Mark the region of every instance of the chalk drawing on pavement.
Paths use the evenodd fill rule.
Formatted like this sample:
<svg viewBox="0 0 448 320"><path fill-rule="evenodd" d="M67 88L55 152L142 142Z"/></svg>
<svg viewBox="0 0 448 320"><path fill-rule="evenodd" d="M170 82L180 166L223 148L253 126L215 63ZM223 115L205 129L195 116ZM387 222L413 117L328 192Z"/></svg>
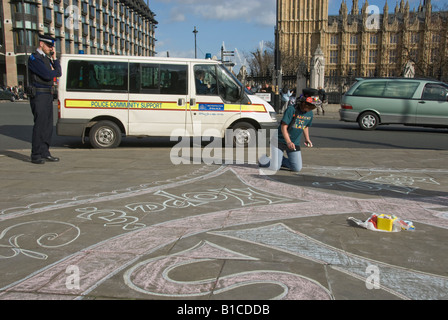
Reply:
<svg viewBox="0 0 448 320"><path fill-rule="evenodd" d="M368 266L373 265L378 266L381 271L381 288L403 299L421 299L425 300L442 299L446 298L446 291L448 287L448 277L425 273L387 264L359 256L323 243L292 229L281 223L277 223L269 226L239 230L210 232L211 234L223 236L244 241L289 253L326 265L330 266L334 269L359 279L365 281L367 276L365 272ZM420 283L425 283L425 287L417 286Z"/></svg>
<svg viewBox="0 0 448 320"><path fill-rule="evenodd" d="M210 234L249 242L289 253L330 267L364 281L366 276L347 267L347 261L353 261L364 268L368 262L379 265L382 271L390 275L390 283L396 283L404 279L396 276L397 269L421 282L430 284L430 290L426 292L416 291L413 296L408 288L403 292L382 284L382 288L402 298L417 297L421 299L437 299L440 292L446 292L446 278L404 269L341 252L337 249L307 237L278 223L261 229L256 228L234 231L214 231L246 224L271 222L307 216L340 214L342 206L345 213L373 210L386 205L384 198L363 200L316 191L306 187L282 183L256 176L256 169L245 167L231 168L227 167L211 172L207 171L201 176L196 175L187 181L176 180L171 183L124 189L98 194L93 197L81 197L74 201L61 200L34 208L25 206L25 211L3 211L9 214L4 220L15 218L23 213L32 214L68 208L72 208L77 216L88 224L95 219L107 227L118 227L123 229L122 234L106 239L75 252L67 253L67 257L49 265L13 284L6 286L10 291L5 294L47 286L55 292L67 294L60 283L48 281L50 275L60 266L60 274L65 275L67 264L77 263L82 271L90 271L82 279L80 292L69 292L70 295L86 296L116 274L126 272L129 287L142 293L173 297L180 295L195 295L224 293L233 288L255 284L260 281L280 287L282 293L272 298L286 299L299 297L304 298L327 299L332 297L326 288L301 274L293 274L276 270L257 270L218 277L217 286L212 290L210 284L212 278L184 281L175 278L171 275L178 269L194 263L216 262L227 257L231 260L257 261L253 257L227 249L221 244L203 242L179 254L165 255L138 262L147 254L153 254L159 249L193 235ZM427 202L409 201L403 200L395 206L387 205L388 213L400 213L417 216L424 217L428 224L437 225L437 218L431 210L420 210ZM199 214L161 222L157 225L148 224L140 218L149 214L192 207L200 207L207 204L211 206ZM9 251L5 256L12 257L11 253L21 254L20 249L27 249L23 245L14 247L15 239L21 240L21 233L11 234L4 229L0 240L5 242ZM232 181L241 181L245 186L237 188L229 186L218 188L215 180L205 181L210 178L216 178L228 171L235 173ZM157 267L157 273L163 278L151 280L142 276L149 275L151 268ZM223 206L221 211L216 211L217 205L232 200L233 207ZM294 286L302 289L302 296L292 290ZM80 228L75 233L70 243L76 240L80 232ZM133 197L146 196L145 201L136 201ZM411 181L405 178L398 187L408 187L404 181ZM156 283L163 284L166 288L153 288ZM93 269L92 261L103 267ZM436 184L431 179L422 183ZM325 256L315 256L316 252L322 252ZM391 175L381 173L381 177ZM303 247L296 246L301 241ZM103 208L110 205L113 209ZM413 211L416 205L421 206ZM45 251L41 257L45 259Z"/></svg>
<svg viewBox="0 0 448 320"><path fill-rule="evenodd" d="M179 176L174 178L161 181L156 181L141 185L128 187L100 193L74 196L73 198L59 199L52 202L50 201L34 203L18 207L8 208L0 210L0 221L10 217L14 217L44 212L82 205L86 205L100 202L116 200L154 192L161 189L167 189L176 186L184 185L219 175L229 169L224 166L217 167L209 166L202 166L202 167L185 175Z"/></svg>
<svg viewBox="0 0 448 320"><path fill-rule="evenodd" d="M21 254L31 258L43 260L48 258L47 254L30 249L36 247L36 244L43 249L52 249L65 246L75 241L80 236L80 229L74 225L66 222L50 221L31 221L29 222L19 223L4 229L0 234L0 259L11 259Z"/></svg>
<svg viewBox="0 0 448 320"><path fill-rule="evenodd" d="M124 282L132 289L138 292L155 296L163 296L171 298L180 298L217 295L221 293L241 287L253 285L268 284L278 285L282 292L271 299L280 299L303 300L307 299L320 300L332 299L330 292L324 287L314 280L292 273L273 270L259 270L237 273L221 277L217 273L214 277L185 281L174 279L169 275L173 270L192 264L223 260L258 260L249 256L235 252L210 242L204 241L191 248L178 253L146 260L135 265L126 271L124 275Z"/></svg>
<svg viewBox="0 0 448 320"><path fill-rule="evenodd" d="M336 186L348 189L357 190L363 192L370 192L389 191L404 194L409 194L420 188L418 186L424 184L435 185L441 185L437 180L431 177L421 175L429 173L440 172L445 173L446 170L410 169L395 170L391 169L367 168L321 167L310 167L308 173L320 177L337 177L338 181L314 182L312 186L321 187L331 187Z"/></svg>

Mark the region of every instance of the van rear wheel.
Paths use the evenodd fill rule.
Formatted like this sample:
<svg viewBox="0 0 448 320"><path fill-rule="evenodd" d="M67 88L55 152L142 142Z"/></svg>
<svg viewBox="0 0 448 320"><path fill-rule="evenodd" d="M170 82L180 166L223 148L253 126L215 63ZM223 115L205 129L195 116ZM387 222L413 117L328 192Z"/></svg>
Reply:
<svg viewBox="0 0 448 320"><path fill-rule="evenodd" d="M92 147L100 149L111 148L115 148L119 146L121 142L121 137L122 133L118 126L112 121L100 121L94 125L90 130L89 135L90 142Z"/></svg>
<svg viewBox="0 0 448 320"><path fill-rule="evenodd" d="M362 130L374 130L379 124L379 116L372 112L365 112L359 117L358 122L359 125Z"/></svg>

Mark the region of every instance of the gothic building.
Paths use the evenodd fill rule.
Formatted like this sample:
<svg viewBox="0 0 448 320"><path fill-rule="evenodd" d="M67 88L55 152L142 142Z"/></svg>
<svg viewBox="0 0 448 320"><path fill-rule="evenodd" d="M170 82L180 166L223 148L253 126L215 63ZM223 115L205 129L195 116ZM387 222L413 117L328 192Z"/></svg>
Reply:
<svg viewBox="0 0 448 320"><path fill-rule="evenodd" d="M338 15L328 16L328 0L278 0L278 21L279 45L283 57L299 57L309 65L314 54L319 47L324 55L326 79L337 78L341 76L365 77L380 76L385 77L402 76L405 66L411 63L415 69L415 76L445 78L448 74L448 11L433 12L431 0L424 0L417 9L410 10L409 1L400 0L388 0L382 10L374 5L370 6L366 0L360 9L358 0L354 0L349 12L346 0L342 1ZM395 8L391 10L388 2L397 1Z"/></svg>

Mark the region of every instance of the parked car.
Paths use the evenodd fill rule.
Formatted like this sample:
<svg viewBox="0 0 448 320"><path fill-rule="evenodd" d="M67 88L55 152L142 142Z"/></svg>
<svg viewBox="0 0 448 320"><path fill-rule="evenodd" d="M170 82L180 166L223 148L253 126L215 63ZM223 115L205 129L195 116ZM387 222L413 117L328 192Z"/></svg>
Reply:
<svg viewBox="0 0 448 320"><path fill-rule="evenodd" d="M424 79L398 78L386 78L364 79L360 78L346 93L342 98L340 112L340 120L348 122L357 122L362 130L375 130L379 124L402 124L412 126L443 127L448 127L448 84L441 82Z"/></svg>
<svg viewBox="0 0 448 320"><path fill-rule="evenodd" d="M15 101L15 97L11 91L1 88L0 89L0 100L6 100Z"/></svg>

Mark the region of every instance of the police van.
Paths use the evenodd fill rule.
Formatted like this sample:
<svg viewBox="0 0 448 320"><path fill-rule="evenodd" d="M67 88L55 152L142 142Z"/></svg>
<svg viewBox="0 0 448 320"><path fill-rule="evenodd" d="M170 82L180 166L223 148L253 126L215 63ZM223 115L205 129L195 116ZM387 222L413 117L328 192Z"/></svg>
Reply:
<svg viewBox="0 0 448 320"><path fill-rule="evenodd" d="M119 146L123 136L145 137L152 136L172 136L173 132L180 129L188 136L210 136L227 139L226 135L231 132L234 145L239 146L249 145L255 141L257 129L276 129L278 125L275 112L272 106L264 100L244 90L244 86L220 62L209 59L193 59L117 56L81 55L67 55L61 55L62 76L58 88L58 108L57 135L64 136L88 137L93 148L113 148Z"/></svg>

